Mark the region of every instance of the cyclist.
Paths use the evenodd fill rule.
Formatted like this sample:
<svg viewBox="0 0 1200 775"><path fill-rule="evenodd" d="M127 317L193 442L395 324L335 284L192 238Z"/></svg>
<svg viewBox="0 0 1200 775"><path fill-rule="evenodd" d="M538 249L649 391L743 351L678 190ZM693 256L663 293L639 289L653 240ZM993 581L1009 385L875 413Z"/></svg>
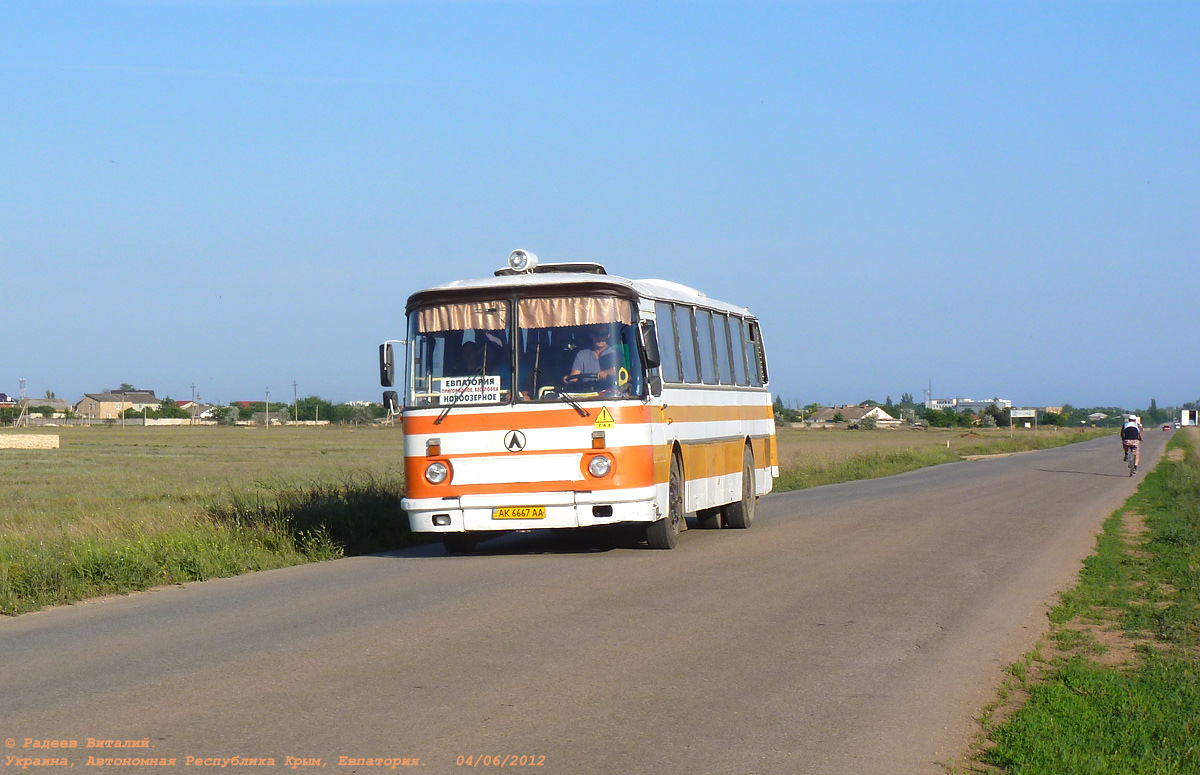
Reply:
<svg viewBox="0 0 1200 775"><path fill-rule="evenodd" d="M1124 453L1124 460L1128 461L1129 455L1134 454L1134 469L1136 473L1140 460L1140 442L1142 438L1142 430L1139 418L1136 414L1131 414L1126 418L1121 431L1121 436Z"/></svg>

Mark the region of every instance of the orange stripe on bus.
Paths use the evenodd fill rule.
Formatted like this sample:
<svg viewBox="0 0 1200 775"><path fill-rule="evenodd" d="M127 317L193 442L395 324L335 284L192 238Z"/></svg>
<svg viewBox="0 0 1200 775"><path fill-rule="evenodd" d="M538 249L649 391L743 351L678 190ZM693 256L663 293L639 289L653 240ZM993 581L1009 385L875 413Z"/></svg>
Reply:
<svg viewBox="0 0 1200 775"><path fill-rule="evenodd" d="M766 419L773 417L773 407L765 404L760 406L735 406L669 405L664 409L668 421L676 422L748 421Z"/></svg>
<svg viewBox="0 0 1200 775"><path fill-rule="evenodd" d="M681 445L685 479L692 480L741 473L744 441L737 439L728 441L705 443L697 443Z"/></svg>

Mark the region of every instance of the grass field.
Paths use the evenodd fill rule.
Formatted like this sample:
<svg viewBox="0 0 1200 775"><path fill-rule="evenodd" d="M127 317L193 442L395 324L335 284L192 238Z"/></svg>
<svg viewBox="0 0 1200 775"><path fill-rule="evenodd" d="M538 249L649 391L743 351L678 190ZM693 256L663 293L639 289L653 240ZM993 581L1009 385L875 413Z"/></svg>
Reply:
<svg viewBox="0 0 1200 775"><path fill-rule="evenodd" d="M397 427L330 426L273 428L249 427L106 427L55 429L61 440L60 450L0 450L0 604L0 613L12 614L88 597L400 547L412 542L401 507L402 435ZM1055 445L1088 437L1078 432L1017 432L1011 441L1007 430L970 433L959 430L817 431L782 428L778 436L782 475L775 486L783 490L890 474L979 454Z"/></svg>
<svg viewBox="0 0 1200 775"><path fill-rule="evenodd" d="M401 506L402 435L397 428L331 426L323 428L186 427L62 429L59 450L0 450L0 613L12 614L89 597L404 546L409 537Z"/></svg>

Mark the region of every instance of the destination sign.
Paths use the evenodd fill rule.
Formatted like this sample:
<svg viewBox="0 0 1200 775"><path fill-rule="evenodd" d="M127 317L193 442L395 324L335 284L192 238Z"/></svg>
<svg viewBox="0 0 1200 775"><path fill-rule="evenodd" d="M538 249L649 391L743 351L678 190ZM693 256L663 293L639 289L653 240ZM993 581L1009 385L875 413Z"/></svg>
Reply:
<svg viewBox="0 0 1200 775"><path fill-rule="evenodd" d="M452 401L457 404L490 403L500 402L500 377L496 375L476 376L463 377L447 377L442 380L440 397L443 404L448 403Z"/></svg>

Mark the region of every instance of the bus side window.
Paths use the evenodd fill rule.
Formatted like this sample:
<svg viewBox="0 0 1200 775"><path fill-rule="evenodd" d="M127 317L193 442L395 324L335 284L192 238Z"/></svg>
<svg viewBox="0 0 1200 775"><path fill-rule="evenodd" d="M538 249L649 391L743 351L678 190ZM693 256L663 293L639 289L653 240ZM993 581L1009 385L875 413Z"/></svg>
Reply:
<svg viewBox="0 0 1200 775"><path fill-rule="evenodd" d="M701 381L705 384L717 384L717 378L714 354L712 324L712 313L708 310L697 309L696 314L696 329Z"/></svg>
<svg viewBox="0 0 1200 775"><path fill-rule="evenodd" d="M728 317L723 313L713 313L714 341L717 360L717 369L720 383L726 385L732 384L732 376L730 356L728 325Z"/></svg>
<svg viewBox="0 0 1200 775"><path fill-rule="evenodd" d="M763 349L759 330L756 322L748 322L749 332L748 353L754 360L749 369L752 384L757 387L763 386L767 378L766 372L765 355Z"/></svg>
<svg viewBox="0 0 1200 775"><path fill-rule="evenodd" d="M655 307L656 319L655 324L659 348L661 377L664 382L678 383L680 379L680 370L678 358L678 351L671 304L663 302L656 302Z"/></svg>
<svg viewBox="0 0 1200 775"><path fill-rule="evenodd" d="M733 353L734 383L743 386L748 384L746 365L745 340L745 330L744 321L740 318L731 318L731 341Z"/></svg>
<svg viewBox="0 0 1200 775"><path fill-rule="evenodd" d="M682 369L682 381L688 383L698 383L699 381L694 335L695 327L693 310L690 306L676 305L674 309L675 326Z"/></svg>

